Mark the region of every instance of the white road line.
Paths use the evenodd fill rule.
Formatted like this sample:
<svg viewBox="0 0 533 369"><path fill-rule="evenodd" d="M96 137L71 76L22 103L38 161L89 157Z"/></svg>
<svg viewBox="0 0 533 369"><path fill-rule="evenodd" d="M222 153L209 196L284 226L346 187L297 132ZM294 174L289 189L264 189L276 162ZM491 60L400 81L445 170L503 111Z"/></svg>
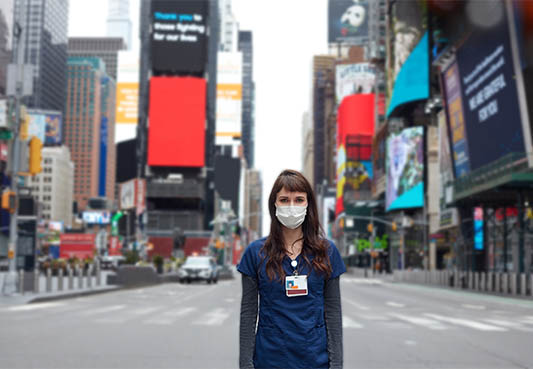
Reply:
<svg viewBox="0 0 533 369"><path fill-rule="evenodd" d="M412 340L408 340L404 341L404 344L411 346L413 346L417 345L417 342Z"/></svg>
<svg viewBox="0 0 533 369"><path fill-rule="evenodd" d="M192 307L183 307L173 311L169 311L165 312L159 316L143 321L143 323L148 324L167 325L173 324L177 319L181 317L189 314L196 310Z"/></svg>
<svg viewBox="0 0 533 369"><path fill-rule="evenodd" d="M65 303L55 302L50 302L46 303L38 303L22 305L19 305L8 308L6 311L14 312L23 311L30 311L43 309L56 307L65 305L63 304Z"/></svg>
<svg viewBox="0 0 533 369"><path fill-rule="evenodd" d="M385 304L392 307L396 307L401 308L405 307L405 305L400 303L392 302L388 302Z"/></svg>
<svg viewBox="0 0 533 369"><path fill-rule="evenodd" d="M394 313L389 313L388 315L404 321L430 329L437 330L444 330L449 329L443 325L438 321L430 319L419 317L415 317Z"/></svg>
<svg viewBox="0 0 533 369"><path fill-rule="evenodd" d="M226 297L225 302L231 303L235 302L235 299L233 298L227 298Z"/></svg>
<svg viewBox="0 0 533 369"><path fill-rule="evenodd" d="M149 314L161 309L163 307L147 307L145 308L141 308L134 310L129 310L117 316L112 316L100 319L95 320L96 323L115 324L125 323L130 320L138 318L139 316Z"/></svg>
<svg viewBox="0 0 533 369"><path fill-rule="evenodd" d="M361 305L349 299L345 298L342 299L342 300L361 310L367 311L371 309L370 308L366 306Z"/></svg>
<svg viewBox="0 0 533 369"><path fill-rule="evenodd" d="M346 316L343 315L342 320L343 329L344 328L353 328L357 329L359 328L363 328L363 326L357 322L351 319L350 317Z"/></svg>
<svg viewBox="0 0 533 369"><path fill-rule="evenodd" d="M191 324L195 325L216 326L220 326L230 315L228 311L222 308L217 308L204 315L203 319L199 319Z"/></svg>
<svg viewBox="0 0 533 369"><path fill-rule="evenodd" d="M483 331L498 331L500 332L509 331L505 328L486 324L470 320L455 318L442 316L435 314L425 313L424 315L434 319L450 323L475 329Z"/></svg>
<svg viewBox="0 0 533 369"><path fill-rule="evenodd" d="M383 281L379 279L367 278L341 278L341 282L351 283L362 284L383 284Z"/></svg>
<svg viewBox="0 0 533 369"><path fill-rule="evenodd" d="M514 322L505 321L497 319L483 319L483 321L508 328L515 329L521 331L529 332L533 332L533 328L527 328L522 325L522 324Z"/></svg>
<svg viewBox="0 0 533 369"><path fill-rule="evenodd" d="M485 306L479 305L462 304L462 306L469 309L480 310L485 310L486 308Z"/></svg>
<svg viewBox="0 0 533 369"><path fill-rule="evenodd" d="M86 316L90 316L107 313L120 310L126 308L126 305L111 305L113 306L108 306L85 311L81 312L81 315Z"/></svg>
<svg viewBox="0 0 533 369"><path fill-rule="evenodd" d="M359 318L371 321L389 321L390 319L389 317L382 315L373 315L361 314L357 314L358 318Z"/></svg>

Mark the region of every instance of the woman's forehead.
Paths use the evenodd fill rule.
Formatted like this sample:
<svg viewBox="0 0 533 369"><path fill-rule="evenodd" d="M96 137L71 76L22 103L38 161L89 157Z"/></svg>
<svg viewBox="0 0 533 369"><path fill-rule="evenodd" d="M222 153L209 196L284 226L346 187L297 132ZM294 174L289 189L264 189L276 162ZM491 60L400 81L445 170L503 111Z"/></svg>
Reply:
<svg viewBox="0 0 533 369"><path fill-rule="evenodd" d="M303 196L307 197L307 194L304 192L293 191L289 191L285 188L284 187L278 192L277 196L287 196L292 197Z"/></svg>

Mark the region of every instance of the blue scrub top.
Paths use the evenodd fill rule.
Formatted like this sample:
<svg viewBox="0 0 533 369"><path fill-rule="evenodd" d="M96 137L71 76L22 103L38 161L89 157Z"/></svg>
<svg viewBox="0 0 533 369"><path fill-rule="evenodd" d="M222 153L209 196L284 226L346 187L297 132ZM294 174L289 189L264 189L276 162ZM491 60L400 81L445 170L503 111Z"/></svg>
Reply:
<svg viewBox="0 0 533 369"><path fill-rule="evenodd" d="M266 239L264 238L250 244L245 251L238 267L238 271L257 279L260 298L259 311L259 318L255 342L254 363L254 368L328 368L327 338L324 317L324 288L326 276L318 273L306 264L301 253L297 258L299 275L307 275L308 285L308 296L287 297L284 283L276 279L270 281L266 273L266 258L261 262L263 256L261 249ZM332 273L329 278L335 278L344 273L346 269L339 252L333 242L329 241L328 253L332 269ZM294 275L290 257L284 256L283 267L286 275Z"/></svg>

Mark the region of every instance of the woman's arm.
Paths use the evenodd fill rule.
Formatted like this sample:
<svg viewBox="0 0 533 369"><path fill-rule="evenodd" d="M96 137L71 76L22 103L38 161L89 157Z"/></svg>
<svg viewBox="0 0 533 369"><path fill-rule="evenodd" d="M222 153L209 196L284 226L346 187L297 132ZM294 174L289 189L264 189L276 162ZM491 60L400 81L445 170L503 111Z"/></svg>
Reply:
<svg viewBox="0 0 533 369"><path fill-rule="evenodd" d="M255 334L258 310L258 284L256 279L242 273L242 295L240 321L240 342L239 365L240 369L254 369L253 359L255 344Z"/></svg>
<svg viewBox="0 0 533 369"><path fill-rule="evenodd" d="M342 316L340 294L339 276L325 282L324 294L325 312L325 321L327 332L327 348L329 359L329 369L341 369L343 365L343 354L342 331Z"/></svg>

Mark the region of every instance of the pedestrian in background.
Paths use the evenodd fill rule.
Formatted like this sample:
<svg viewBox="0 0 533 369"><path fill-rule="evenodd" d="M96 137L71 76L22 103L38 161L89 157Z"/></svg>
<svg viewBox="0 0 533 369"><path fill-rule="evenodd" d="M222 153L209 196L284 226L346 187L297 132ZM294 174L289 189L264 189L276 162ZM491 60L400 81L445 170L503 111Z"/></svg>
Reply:
<svg viewBox="0 0 533 369"><path fill-rule="evenodd" d="M255 241L248 246L237 269L242 273L242 292L240 330L240 368L342 368L343 357L342 338L342 318L340 297L339 276L347 270L335 245L326 239L320 225L315 197L311 185L300 172L285 169L277 178L270 194L268 203L271 220L270 234L265 238Z"/></svg>

